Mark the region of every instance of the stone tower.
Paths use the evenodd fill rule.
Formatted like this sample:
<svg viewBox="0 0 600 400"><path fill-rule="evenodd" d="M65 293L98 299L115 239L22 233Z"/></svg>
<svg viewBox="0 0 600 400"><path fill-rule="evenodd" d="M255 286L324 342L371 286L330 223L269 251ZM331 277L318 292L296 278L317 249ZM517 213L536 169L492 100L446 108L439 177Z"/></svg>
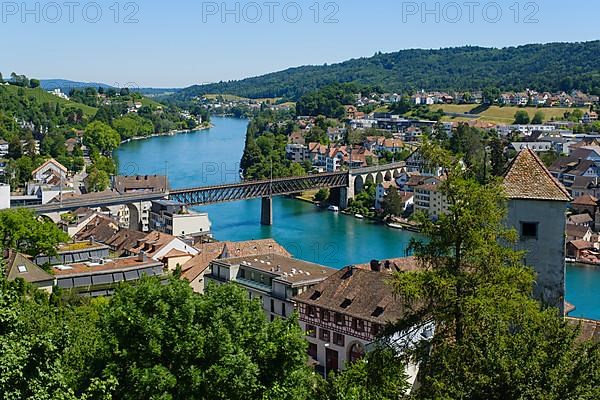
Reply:
<svg viewBox="0 0 600 400"><path fill-rule="evenodd" d="M516 247L526 251L525 264L534 268L537 274L534 293L537 298L546 304L557 307L564 313L565 291L565 241L566 213L568 204L572 199L565 187L552 176L538 156L529 148L520 152L511 163L504 177L503 186L508 199L508 224L516 229L520 237Z"/></svg>

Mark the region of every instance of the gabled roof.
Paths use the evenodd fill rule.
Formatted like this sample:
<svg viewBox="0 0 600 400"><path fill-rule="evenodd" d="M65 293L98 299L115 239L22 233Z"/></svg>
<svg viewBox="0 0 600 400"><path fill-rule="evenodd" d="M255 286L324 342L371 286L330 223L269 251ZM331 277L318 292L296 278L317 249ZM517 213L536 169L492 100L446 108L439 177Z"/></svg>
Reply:
<svg viewBox="0 0 600 400"><path fill-rule="evenodd" d="M598 199L588 194L586 194L579 197L572 201L573 206L574 205L591 206L596 206L598 203Z"/></svg>
<svg viewBox="0 0 600 400"><path fill-rule="evenodd" d="M568 244L578 249L578 250L593 249L594 247L592 243L587 241L581 240L573 240L568 243Z"/></svg>
<svg viewBox="0 0 600 400"><path fill-rule="evenodd" d="M68 171L66 167L65 167L57 161L55 159L51 158L45 162L37 168L32 171L32 176L33 176L38 172L42 170L48 166L48 165L53 164L58 168L64 172L66 173Z"/></svg>
<svg viewBox="0 0 600 400"><path fill-rule="evenodd" d="M338 271L310 289L298 295L294 299L298 302L325 308L329 310L376 323L383 324L396 321L403 316L405 312L402 301L395 296L393 287L390 283L392 275L385 272L378 272L353 266L349 266Z"/></svg>
<svg viewBox="0 0 600 400"><path fill-rule="evenodd" d="M568 223L566 225L566 234L568 237L581 238L585 237L591 230L589 227L585 226L576 225Z"/></svg>
<svg viewBox="0 0 600 400"><path fill-rule="evenodd" d="M578 224L588 224L593 221L593 218L587 213L582 213L584 214L571 215L568 219L569 223L577 225Z"/></svg>
<svg viewBox="0 0 600 400"><path fill-rule="evenodd" d="M167 254L162 257L163 260L166 259L172 258L183 257L189 256L191 258L193 255L174 248L175 249L171 249Z"/></svg>
<svg viewBox="0 0 600 400"><path fill-rule="evenodd" d="M48 281L53 281L54 277L36 265L26 256L13 250L9 250L8 256L6 258L6 275L9 281L17 278L21 278L28 282L32 283Z"/></svg>
<svg viewBox="0 0 600 400"><path fill-rule="evenodd" d="M560 201L566 202L571 201L571 197L565 187L553 177L536 154L531 149L523 149L512 161L504 177L503 185L506 195L511 199L539 200Z"/></svg>
<svg viewBox="0 0 600 400"><path fill-rule="evenodd" d="M200 252L182 266L182 278L192 281L199 275L206 270L212 261L221 258L226 258L243 257L268 254L275 254L291 258L291 254L282 246L273 239L262 239L260 240L253 240L238 242L226 242L206 243L194 246Z"/></svg>

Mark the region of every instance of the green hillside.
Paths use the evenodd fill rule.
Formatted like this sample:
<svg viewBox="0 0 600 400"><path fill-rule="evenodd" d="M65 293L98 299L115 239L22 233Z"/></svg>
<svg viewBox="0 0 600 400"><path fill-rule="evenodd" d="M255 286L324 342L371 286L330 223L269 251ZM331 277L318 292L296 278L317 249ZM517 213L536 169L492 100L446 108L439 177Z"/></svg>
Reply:
<svg viewBox="0 0 600 400"><path fill-rule="evenodd" d="M35 98L38 103L49 103L53 108L58 102L63 109L73 108L78 108L82 110L86 116L93 117L97 111L97 108L91 107L84 104L60 98L40 88L22 88L17 86L10 85L1 87L5 89L13 96L18 96L19 90L23 90L25 97L29 98L31 97Z"/></svg>
<svg viewBox="0 0 600 400"><path fill-rule="evenodd" d="M404 50L388 54L378 53L372 57L355 59L337 64L318 66L303 66L248 79L189 87L173 95L174 100L185 101L202 94L230 94L249 98L282 97L289 99L297 99L304 94L334 82L351 82L378 87L385 91L430 90L479 90L488 87L496 87L502 90L521 90L528 88L551 91L579 89L589 93L600 94L600 41L593 42L537 44L503 48L462 47L433 50Z"/></svg>

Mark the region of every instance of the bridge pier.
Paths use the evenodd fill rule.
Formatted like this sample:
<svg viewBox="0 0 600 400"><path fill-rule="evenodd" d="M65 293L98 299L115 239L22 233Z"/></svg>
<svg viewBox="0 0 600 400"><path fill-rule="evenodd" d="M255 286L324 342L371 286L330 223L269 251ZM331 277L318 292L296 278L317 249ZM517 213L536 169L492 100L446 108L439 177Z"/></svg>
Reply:
<svg viewBox="0 0 600 400"><path fill-rule="evenodd" d="M273 224L272 205L272 197L263 197L261 203L261 225L270 226Z"/></svg>

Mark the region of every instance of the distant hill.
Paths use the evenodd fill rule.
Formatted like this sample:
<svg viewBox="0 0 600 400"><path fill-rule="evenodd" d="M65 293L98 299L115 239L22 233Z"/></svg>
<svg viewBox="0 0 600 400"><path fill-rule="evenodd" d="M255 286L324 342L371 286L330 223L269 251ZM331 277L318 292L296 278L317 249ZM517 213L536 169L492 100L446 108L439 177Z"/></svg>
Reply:
<svg viewBox="0 0 600 400"><path fill-rule="evenodd" d="M210 93L235 95L252 98L266 98L281 97L294 100L306 93L334 82L352 82L379 87L384 91L393 92L411 90L479 90L488 87L496 87L502 90L521 90L528 88L551 91L579 89L590 93L600 94L600 40L594 42L535 44L505 48L461 47L432 50L414 49L385 54L377 53L373 57L354 59L337 64L318 66L304 66L242 80L194 86L184 89L172 96L175 101L186 101L196 96Z"/></svg>
<svg viewBox="0 0 600 400"><path fill-rule="evenodd" d="M91 87L97 88L100 87L107 88L111 88L112 86L103 83L91 82L82 82L74 81L63 79L41 79L40 84L41 88L45 90L51 90L60 89L62 92L67 93L72 89L78 89L82 88Z"/></svg>
<svg viewBox="0 0 600 400"><path fill-rule="evenodd" d="M104 83L92 82L83 82L64 79L41 79L40 84L41 88L49 91L59 89L66 94L72 89L78 89L91 87L96 89L100 87L107 89L116 87ZM164 95L172 95L182 89L176 88L139 88L131 87L129 88L149 97Z"/></svg>

